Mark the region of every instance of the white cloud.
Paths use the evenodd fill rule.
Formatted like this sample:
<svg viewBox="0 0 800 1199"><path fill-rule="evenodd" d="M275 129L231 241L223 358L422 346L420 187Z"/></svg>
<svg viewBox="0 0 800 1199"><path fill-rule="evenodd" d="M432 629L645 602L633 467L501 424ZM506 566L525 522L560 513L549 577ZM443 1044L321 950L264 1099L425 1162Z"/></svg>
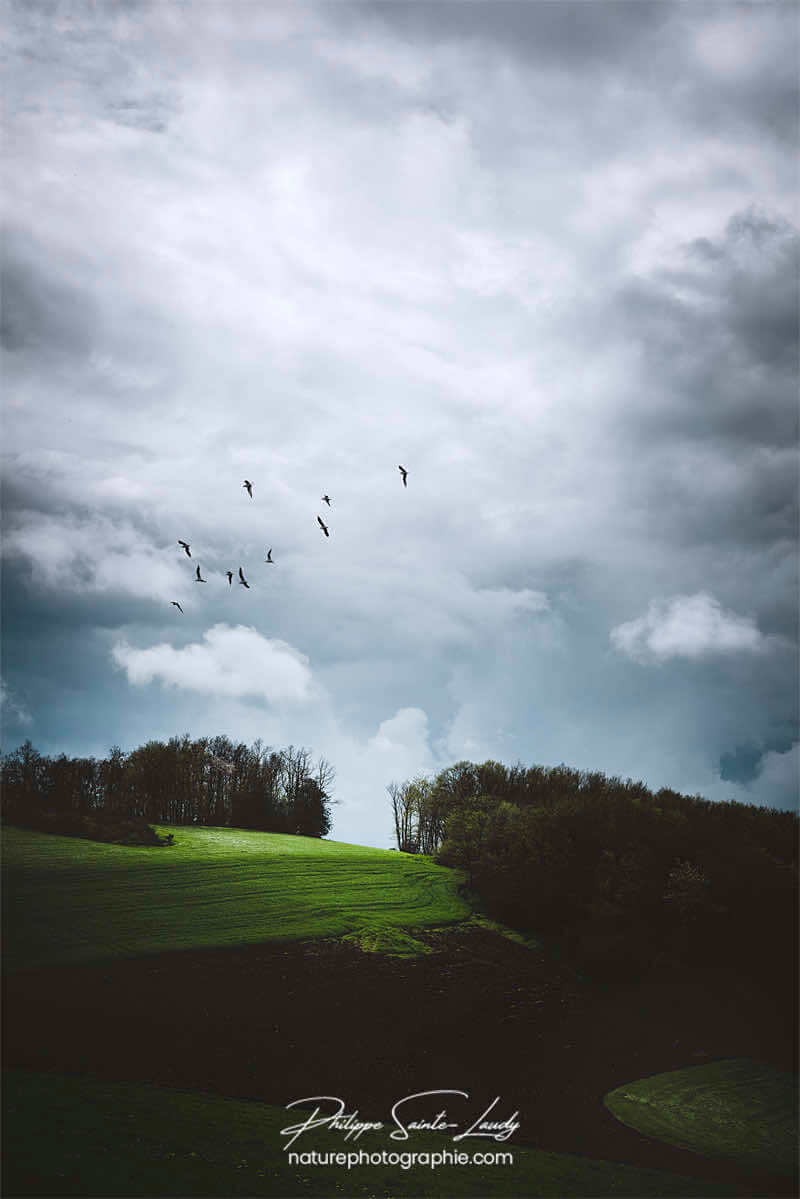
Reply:
<svg viewBox="0 0 800 1199"><path fill-rule="evenodd" d="M695 660L711 655L761 651L767 643L753 620L723 609L713 596L704 591L693 595L679 595L668 601L651 601L646 615L620 625L611 630L610 639L615 648L639 662L662 661L677 657Z"/></svg>
<svg viewBox="0 0 800 1199"><path fill-rule="evenodd" d="M194 643L179 649L164 643L140 651L120 641L111 649L114 662L125 670L131 683L140 686L158 680L165 684L191 691L218 696L237 697L252 696L274 704L286 701L304 704L314 697L315 689L308 658L284 641L265 638L253 628L241 625L233 627L220 623L207 630L201 643Z"/></svg>
<svg viewBox="0 0 800 1199"><path fill-rule="evenodd" d="M772 21L765 22L760 13L737 7L726 12L716 13L712 18L699 24L690 41L691 48L699 61L714 74L731 81L744 82L768 70L775 59L775 38L778 31Z"/></svg>
<svg viewBox="0 0 800 1199"><path fill-rule="evenodd" d="M796 801L800 788L800 743L795 742L788 751L768 751L764 756L758 782L774 789L780 793L794 793Z"/></svg>
<svg viewBox="0 0 800 1199"><path fill-rule="evenodd" d="M368 752L375 752L388 764L393 764L399 760L420 764L430 757L430 749L428 743L428 717L424 710L414 707L400 709L392 718L382 721L377 732L369 741L367 747Z"/></svg>
<svg viewBox="0 0 800 1199"><path fill-rule="evenodd" d="M376 732L365 740L346 735L334 719L330 729L335 738L336 793L343 803L335 809L334 837L386 847L393 843L389 805L386 788L390 782L401 783L420 774L431 775L449 764L433 754L429 740L429 719L427 713L420 707L405 707L397 710L394 715L380 722Z"/></svg>
<svg viewBox="0 0 800 1199"><path fill-rule="evenodd" d="M4 680L0 679L0 716L4 725L9 722L27 726L32 723L32 716L25 706L8 687Z"/></svg>
<svg viewBox="0 0 800 1199"><path fill-rule="evenodd" d="M445 734L436 745L445 760L451 762L465 760L477 762L498 758L498 746L508 752L508 734L491 726L487 720L487 704L472 703L468 701L461 705L449 723Z"/></svg>

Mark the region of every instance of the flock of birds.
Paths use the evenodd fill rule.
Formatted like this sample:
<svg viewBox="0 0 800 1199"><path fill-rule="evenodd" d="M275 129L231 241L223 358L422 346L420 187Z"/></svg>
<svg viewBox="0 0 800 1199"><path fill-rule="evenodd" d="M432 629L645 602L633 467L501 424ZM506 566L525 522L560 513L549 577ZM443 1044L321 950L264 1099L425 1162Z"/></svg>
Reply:
<svg viewBox="0 0 800 1199"><path fill-rule="evenodd" d="M187 557L191 558L190 543L178 538L177 544L182 547ZM243 569L240 565L238 572L238 582L246 588L250 587L243 573ZM252 500L253 497L253 484L250 480L244 479L243 486ZM328 527L318 514L317 521L326 538L330 536ZM403 486L407 488L407 479L408 471L402 466L397 467L401 473ZM196 568L195 583L207 583L206 579L201 576L200 564ZM267 551L265 563L275 565L272 556L272 546ZM325 493L321 498L327 506L331 508L331 497ZM233 577L233 571L229 570L225 572L230 587L232 585ZM175 606L181 613L185 612L178 601L171 601L172 606Z"/></svg>

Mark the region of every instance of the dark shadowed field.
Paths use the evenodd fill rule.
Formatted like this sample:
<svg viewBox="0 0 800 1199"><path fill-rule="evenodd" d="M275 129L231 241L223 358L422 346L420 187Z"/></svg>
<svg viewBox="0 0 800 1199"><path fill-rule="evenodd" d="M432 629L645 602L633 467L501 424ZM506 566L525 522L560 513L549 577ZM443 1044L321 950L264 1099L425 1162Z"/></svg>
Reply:
<svg viewBox="0 0 800 1199"><path fill-rule="evenodd" d="M754 1058L790 1071L795 1068L791 994L781 1009L758 986L715 971L656 976L642 983L604 986L583 982L568 968L486 929L419 932L435 952L415 959L380 957L335 940L160 954L103 965L18 971L5 980L6 1067L84 1074L257 1099L280 1105L310 1095L338 1095L364 1118L387 1119L393 1102L416 1091L445 1088L468 1091L476 1109L500 1095L503 1115L519 1110L522 1126L514 1142L728 1183L732 1195L792 1195L791 1180L766 1176L654 1141L622 1125L603 1107L603 1096L617 1086L648 1075L723 1058Z"/></svg>

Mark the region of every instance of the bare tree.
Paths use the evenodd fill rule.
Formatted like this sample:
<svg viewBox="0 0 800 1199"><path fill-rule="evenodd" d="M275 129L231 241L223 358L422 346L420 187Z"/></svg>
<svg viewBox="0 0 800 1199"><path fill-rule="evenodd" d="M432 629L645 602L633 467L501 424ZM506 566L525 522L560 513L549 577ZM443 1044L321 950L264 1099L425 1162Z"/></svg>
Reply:
<svg viewBox="0 0 800 1199"><path fill-rule="evenodd" d="M413 784L408 782L401 785L392 782L386 787L391 799L397 844L398 849L405 852L417 852L417 840L415 823L416 809L416 796L413 790Z"/></svg>

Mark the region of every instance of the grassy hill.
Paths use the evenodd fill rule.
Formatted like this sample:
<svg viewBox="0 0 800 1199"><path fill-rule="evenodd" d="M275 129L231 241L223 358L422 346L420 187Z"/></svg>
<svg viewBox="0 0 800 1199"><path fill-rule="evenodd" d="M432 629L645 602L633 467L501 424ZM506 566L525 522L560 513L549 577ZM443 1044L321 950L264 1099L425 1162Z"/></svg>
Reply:
<svg viewBox="0 0 800 1199"><path fill-rule="evenodd" d="M309 1144L299 1140L293 1147L297 1153L387 1152L396 1158L383 1165L317 1165L290 1161L280 1130L305 1118L306 1113L264 1104L124 1083L110 1083L58 1075L12 1072L7 1079L5 1133L7 1149L4 1194L51 1196L281 1196L361 1196L385 1199L402 1196L509 1197L627 1196L631 1199L730 1195L722 1185L651 1170L502 1144L466 1142L456 1146L440 1134L416 1134L407 1144L390 1140L388 1127L355 1143L330 1130L315 1130ZM467 1153L501 1153L513 1147L513 1162L404 1166L411 1152L429 1156L456 1148ZM49 1128L49 1153L42 1153L41 1128Z"/></svg>
<svg viewBox="0 0 800 1199"><path fill-rule="evenodd" d="M408 942L402 930L449 923L469 917L469 907L458 894L459 874L418 857L339 842L234 829L157 826L160 833L174 832L175 844L159 848L119 846L7 827L3 834L4 915L6 928L5 969L66 963L86 963L174 950L348 934L378 939L385 947Z"/></svg>
<svg viewBox="0 0 800 1199"><path fill-rule="evenodd" d="M618 1119L647 1135L709 1156L731 1158L744 1164L794 1174L798 1165L797 1078L759 1061L729 1060L673 1071L638 1080L618 1088L605 1097L605 1103Z"/></svg>
<svg viewBox="0 0 800 1199"><path fill-rule="evenodd" d="M176 837L172 847L124 847L12 828L3 830L6 945L5 1195L165 1195L520 1196L676 1196L789 1194L747 1171L643 1138L611 1116L601 1097L624 1080L674 1064L666 1045L700 1036L713 1054L759 1056L749 1032L765 1022L744 1016L728 1031L715 996L705 1027L692 990L691 1020L667 1000L668 1016L643 1014L640 991L610 995L585 987L528 939L496 935L499 927L473 917L459 890L463 875L419 857L334 842L233 829L158 826ZM514 1164L475 1167L292 1166L278 1134L286 1122L285 1101L308 1095L344 1095L368 1118L424 1087L459 1087L478 1103L498 1097L521 1113L522 1131L509 1145L467 1141L470 1151L511 1148ZM322 1129L306 1147L322 1152L353 1147ZM442 1150L441 1139L420 1132L414 1151ZM377 1134L369 1149L398 1147ZM774 1166L769 1153L752 1164Z"/></svg>

